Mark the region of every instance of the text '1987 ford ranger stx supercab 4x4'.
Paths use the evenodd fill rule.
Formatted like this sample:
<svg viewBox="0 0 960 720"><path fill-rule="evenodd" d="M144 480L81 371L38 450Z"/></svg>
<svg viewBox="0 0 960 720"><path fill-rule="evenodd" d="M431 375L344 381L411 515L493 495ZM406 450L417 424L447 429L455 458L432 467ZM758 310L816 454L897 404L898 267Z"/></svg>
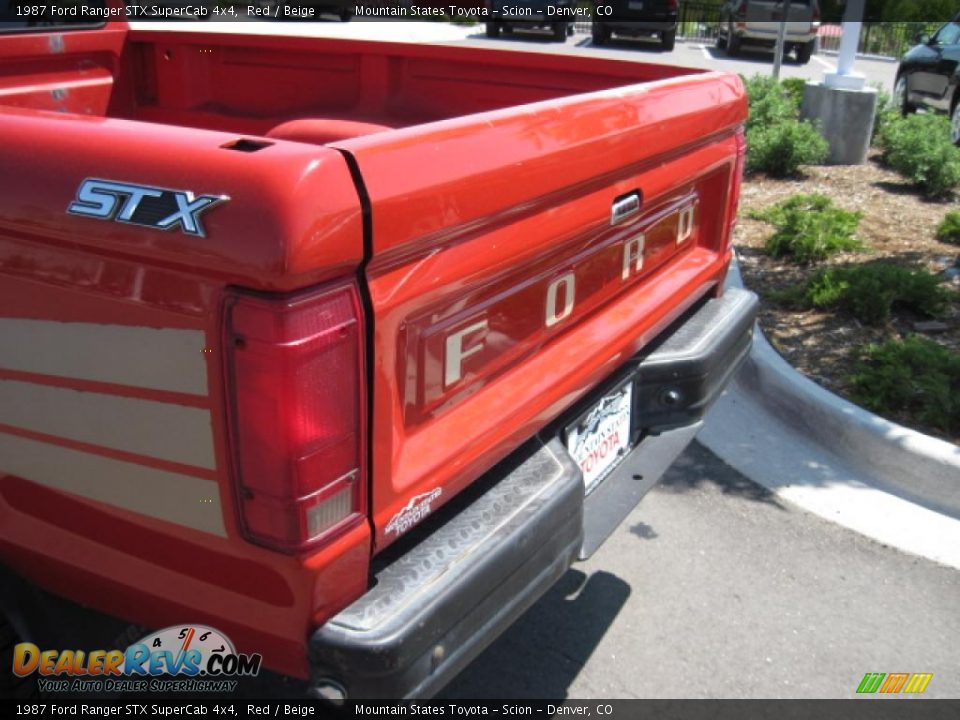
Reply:
<svg viewBox="0 0 960 720"><path fill-rule="evenodd" d="M185 650L197 624L216 629L242 653L260 654L264 667L301 680L320 697L423 696L436 692L548 589L576 559L590 555L693 438L706 411L749 351L756 305L753 294L724 287L744 159L745 94L737 75L580 56L269 35L260 27L213 33L203 25L157 29L112 22L96 27L25 27L0 36L0 558L4 636L16 640L19 675L3 667L4 682L24 683L55 663L44 648L81 648L38 598L61 598L152 631L178 626ZM103 672L125 672L107 656L88 657Z"/></svg>

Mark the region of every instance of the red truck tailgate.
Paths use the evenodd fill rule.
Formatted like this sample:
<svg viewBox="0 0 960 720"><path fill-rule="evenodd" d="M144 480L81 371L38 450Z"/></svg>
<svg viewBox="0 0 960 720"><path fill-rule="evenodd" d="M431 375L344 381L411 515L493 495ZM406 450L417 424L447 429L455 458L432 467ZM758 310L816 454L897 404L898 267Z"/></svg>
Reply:
<svg viewBox="0 0 960 720"><path fill-rule="evenodd" d="M580 95L344 141L336 145L353 157L371 206L367 275L373 311L372 516L379 547L389 544L472 481L609 374L719 281L728 258L729 196L736 170L737 132L746 114L740 79L728 74L708 73ZM419 78L425 88L457 81L456 68ZM611 219L614 202L629 204L639 197L639 210L620 220Z"/></svg>

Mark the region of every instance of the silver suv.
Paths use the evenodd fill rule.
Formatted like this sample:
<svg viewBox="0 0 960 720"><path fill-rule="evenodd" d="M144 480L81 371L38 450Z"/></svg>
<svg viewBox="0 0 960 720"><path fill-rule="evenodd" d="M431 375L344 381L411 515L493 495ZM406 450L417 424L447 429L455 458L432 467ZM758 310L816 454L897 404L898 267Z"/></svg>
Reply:
<svg viewBox="0 0 960 720"><path fill-rule="evenodd" d="M736 56L745 43L773 48L776 44L780 23L787 22L785 53L793 50L799 63L806 65L814 51L820 23L820 10L818 0L791 0L788 17L784 16L785 0L726 0L720 9L720 20L716 42L718 48L726 49L728 55Z"/></svg>

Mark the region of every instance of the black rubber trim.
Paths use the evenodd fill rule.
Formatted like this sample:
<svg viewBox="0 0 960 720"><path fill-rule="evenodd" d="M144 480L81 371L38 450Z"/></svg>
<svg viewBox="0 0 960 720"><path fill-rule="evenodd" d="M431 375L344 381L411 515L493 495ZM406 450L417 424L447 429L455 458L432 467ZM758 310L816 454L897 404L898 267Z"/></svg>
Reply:
<svg viewBox="0 0 960 720"><path fill-rule="evenodd" d="M363 316L365 359L365 386L367 390L365 407L367 440L366 468L373 468L373 445L372 420L374 416L375 364L374 352L376 347L375 323L376 317L367 281L367 268L373 257L373 232L372 203L357 161L351 153L335 147L344 159L354 183L361 209L363 253L363 258L356 271L357 286L363 311ZM366 494L368 506L368 517L372 517L373 479L368 469Z"/></svg>
<svg viewBox="0 0 960 720"><path fill-rule="evenodd" d="M666 338L656 349L638 359L634 414L638 425L647 432L658 432L691 424L701 419L748 355L751 345L758 304L757 295L745 290L730 287L720 298L710 300L665 333Z"/></svg>
<svg viewBox="0 0 960 720"><path fill-rule="evenodd" d="M345 686L350 698L426 697L434 694L537 600L569 567L581 547L582 532L583 486L581 473L557 440L547 445L531 440L509 461L487 474L485 492L376 574L376 584L370 591L315 632L309 645L315 678L331 677Z"/></svg>

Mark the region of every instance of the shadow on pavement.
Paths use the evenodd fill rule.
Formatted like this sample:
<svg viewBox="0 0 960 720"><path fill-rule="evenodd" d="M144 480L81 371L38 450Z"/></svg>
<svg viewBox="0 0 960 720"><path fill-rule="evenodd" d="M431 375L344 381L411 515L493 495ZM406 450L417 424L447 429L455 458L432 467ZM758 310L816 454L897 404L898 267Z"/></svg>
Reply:
<svg viewBox="0 0 960 720"><path fill-rule="evenodd" d="M469 34L468 38L474 40L487 40L493 43L499 42L522 43L529 42L550 45L554 45L558 47L562 47L564 43L555 40L549 30L539 29L534 29L530 30L515 30L508 33L501 31L500 35L495 38L489 38L484 31Z"/></svg>
<svg viewBox="0 0 960 720"><path fill-rule="evenodd" d="M772 66L773 62L773 49L764 47L744 45L739 53L734 56L729 56L726 50L722 50L714 46L704 44L704 48L711 58L717 60L729 60L760 64L767 66ZM786 65L799 65L792 55L788 54L784 56L783 63Z"/></svg>
<svg viewBox="0 0 960 720"><path fill-rule="evenodd" d="M571 568L550 591L482 654L442 692L440 699L528 698L563 699L567 697L568 689L586 664L628 599L631 589L624 580L608 572L598 571L589 576Z"/></svg>
<svg viewBox="0 0 960 720"><path fill-rule="evenodd" d="M649 525L642 522L638 522L629 528L630 532L641 539L649 540L656 539L660 535Z"/></svg>
<svg viewBox="0 0 960 720"><path fill-rule="evenodd" d="M739 496L752 501L764 503L782 510L786 508L776 499L775 494L768 489L753 482L735 470L723 464L708 449L694 441L674 463L659 482L659 487L669 492L685 492L696 488L706 483L711 483L719 488L723 494ZM636 535L644 536L632 529ZM717 467L722 467L723 471L718 471ZM770 452L777 452L773 447Z"/></svg>
<svg viewBox="0 0 960 720"><path fill-rule="evenodd" d="M659 38L653 36L649 37L627 38L613 37L601 46L596 45L589 36L576 41L575 45L579 47L590 47L604 50L623 51L635 52L639 50L653 53L659 55L669 55L672 51L664 50L660 44Z"/></svg>

